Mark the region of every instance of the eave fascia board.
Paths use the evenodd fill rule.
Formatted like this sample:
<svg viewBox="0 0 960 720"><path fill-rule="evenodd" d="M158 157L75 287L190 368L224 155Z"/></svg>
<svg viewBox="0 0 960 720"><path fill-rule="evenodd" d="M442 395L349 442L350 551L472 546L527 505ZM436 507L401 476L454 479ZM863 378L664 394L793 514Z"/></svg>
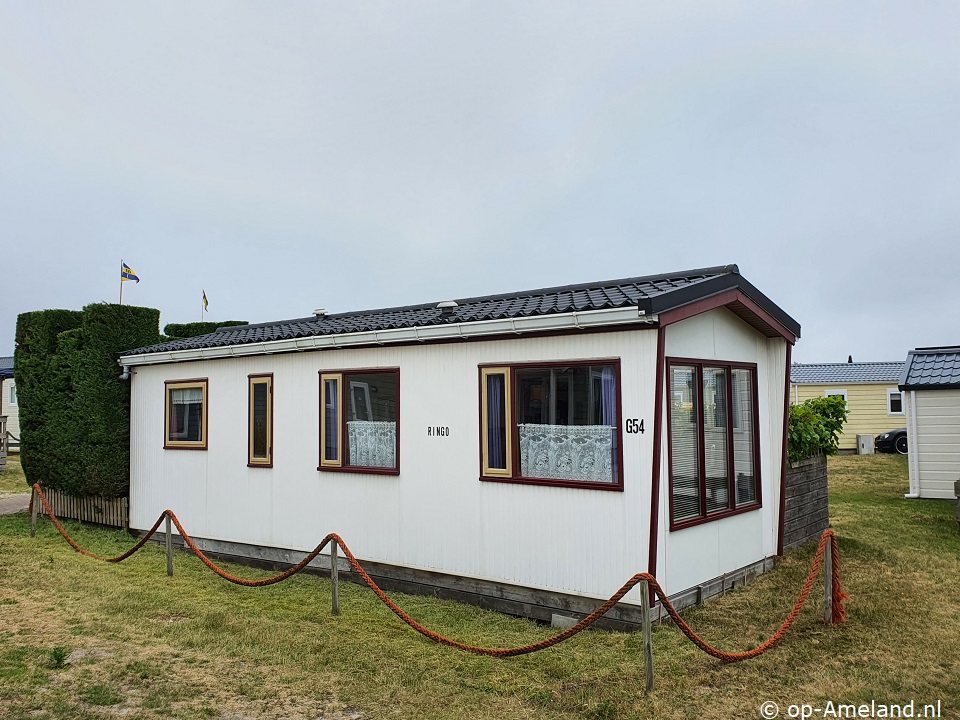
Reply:
<svg viewBox="0 0 960 720"><path fill-rule="evenodd" d="M120 366L125 368L144 365L162 364L232 357L236 357L338 348L498 336L640 324L656 324L659 318L635 306L526 317L479 321L330 335L323 335L219 347L185 349L125 356L118 359Z"/></svg>

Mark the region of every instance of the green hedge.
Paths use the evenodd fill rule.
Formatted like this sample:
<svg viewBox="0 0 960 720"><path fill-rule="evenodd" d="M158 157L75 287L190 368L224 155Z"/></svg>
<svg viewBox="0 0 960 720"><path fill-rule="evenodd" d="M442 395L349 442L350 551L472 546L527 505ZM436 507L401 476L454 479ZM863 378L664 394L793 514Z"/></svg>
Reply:
<svg viewBox="0 0 960 720"><path fill-rule="evenodd" d="M231 321L213 322L205 322L183 323L182 324L172 323L167 324L163 329L163 333L171 340L195 337L212 333L222 327L230 327L250 324L246 321L230 320Z"/></svg>
<svg viewBox="0 0 960 720"><path fill-rule="evenodd" d="M848 413L845 400L842 395L808 400L801 404L791 406L789 415L788 438L788 457L791 462L798 462L808 457L819 454L833 455L837 453L839 438Z"/></svg>
<svg viewBox="0 0 960 720"><path fill-rule="evenodd" d="M53 439L56 435L54 427L56 418L62 413L64 396L71 392L71 383L56 361L60 334L80 327L82 323L82 312L67 310L46 310L19 314L17 321L15 336L14 374L17 383L19 420L21 433L21 462L28 484L38 482L47 486L58 467L58 458L53 455Z"/></svg>
<svg viewBox="0 0 960 720"><path fill-rule="evenodd" d="M82 313L55 310L21 314L18 318L15 369L20 400L21 428L21 458L28 483L38 482L76 496L86 495L121 496L127 494L129 485L129 382L120 379L121 370L115 356L121 351L158 343L159 310L111 304L93 304L84 308ZM20 392L21 382L27 389L27 393Z"/></svg>

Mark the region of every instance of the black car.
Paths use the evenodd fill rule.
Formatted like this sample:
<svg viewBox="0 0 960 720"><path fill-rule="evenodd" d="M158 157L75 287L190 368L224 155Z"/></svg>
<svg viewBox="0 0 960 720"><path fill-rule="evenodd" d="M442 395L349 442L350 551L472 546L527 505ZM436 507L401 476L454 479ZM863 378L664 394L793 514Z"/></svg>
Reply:
<svg viewBox="0 0 960 720"><path fill-rule="evenodd" d="M900 428L883 433L875 437L875 450L878 452L907 454L908 450L907 437L907 432L906 428Z"/></svg>

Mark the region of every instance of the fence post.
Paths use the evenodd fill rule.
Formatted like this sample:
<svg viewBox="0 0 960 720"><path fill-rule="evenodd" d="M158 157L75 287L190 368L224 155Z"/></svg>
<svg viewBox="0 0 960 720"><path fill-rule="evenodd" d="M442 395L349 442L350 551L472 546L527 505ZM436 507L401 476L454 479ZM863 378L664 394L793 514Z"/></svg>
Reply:
<svg viewBox="0 0 960 720"><path fill-rule="evenodd" d="M172 542L171 520L168 513L165 517L166 543L167 576L173 576L173 565Z"/></svg>
<svg viewBox="0 0 960 720"><path fill-rule="evenodd" d="M824 621L827 625L832 624L833 610L833 573L832 540L828 538L825 546L824 557Z"/></svg>
<svg viewBox="0 0 960 720"><path fill-rule="evenodd" d="M35 537L37 524L39 499L37 495L36 488L31 488L31 537Z"/></svg>
<svg viewBox="0 0 960 720"><path fill-rule="evenodd" d="M640 584L641 600L642 634L644 655L645 687L647 693L653 690L654 684L653 671L652 638L650 598L648 581L642 581Z"/></svg>
<svg viewBox="0 0 960 720"><path fill-rule="evenodd" d="M338 544L336 540L331 540L331 552L330 556L331 564L332 603L332 612L335 616L340 614L339 603L339 589L338 566Z"/></svg>

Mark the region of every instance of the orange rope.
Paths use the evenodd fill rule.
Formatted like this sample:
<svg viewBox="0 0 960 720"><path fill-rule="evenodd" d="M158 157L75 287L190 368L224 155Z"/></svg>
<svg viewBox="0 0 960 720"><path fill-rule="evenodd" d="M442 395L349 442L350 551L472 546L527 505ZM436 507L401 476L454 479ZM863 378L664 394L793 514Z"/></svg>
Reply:
<svg viewBox="0 0 960 720"><path fill-rule="evenodd" d="M628 592L641 582L648 582L679 629L703 651L726 662L732 662L755 657L776 645L795 622L811 590L822 562L827 541L832 545L832 569L833 623L842 623L845 619L844 602L848 597L840 585L838 542L833 530L827 528L821 537L816 555L798 598L786 619L772 636L756 648L743 652L724 652L713 647L700 638L681 617L654 576L647 573L636 573L613 595L595 611L567 630L539 642L514 648L485 648L462 643L445 637L420 624L393 602L365 571L338 534L330 533L298 563L278 575L260 580L248 580L231 575L211 561L197 546L171 510L165 510L150 530L127 552L112 558L104 558L82 548L67 534L53 512L39 485L34 485L39 498L56 529L77 552L102 561L116 563L123 561L139 550L157 531L165 517L169 517L185 543L204 565L229 582L249 587L261 587L277 583L302 571L332 540L338 544L352 568L364 582L395 615L419 633L439 643L472 653L496 657L508 657L531 653L553 646L577 634L592 625L619 602Z"/></svg>

